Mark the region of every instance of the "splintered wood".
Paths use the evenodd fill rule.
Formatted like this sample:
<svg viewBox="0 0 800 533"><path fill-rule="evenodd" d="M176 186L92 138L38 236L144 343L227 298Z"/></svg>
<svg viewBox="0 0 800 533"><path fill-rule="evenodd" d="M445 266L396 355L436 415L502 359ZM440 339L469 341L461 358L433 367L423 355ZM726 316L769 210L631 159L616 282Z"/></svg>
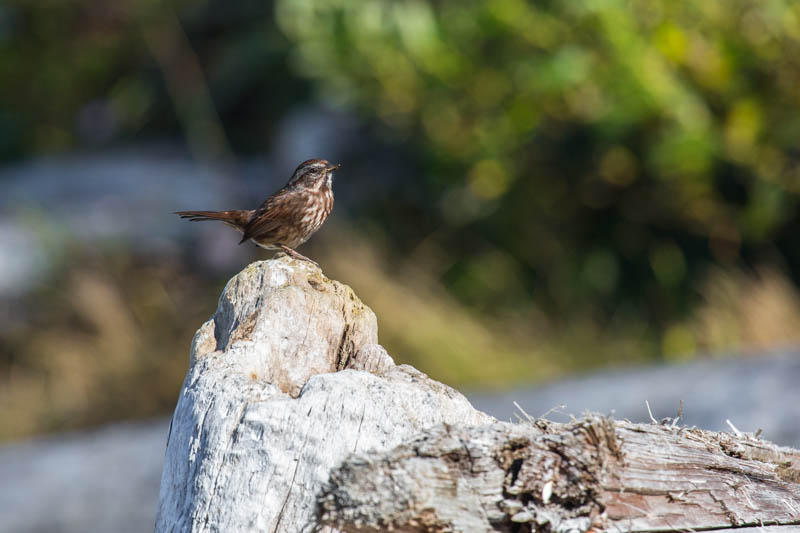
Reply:
<svg viewBox="0 0 800 533"><path fill-rule="evenodd" d="M800 452L774 445L747 435L738 436L663 425L615 422L596 415L565 425L541 421L523 424L500 423L473 429L442 427L391 451L371 454L347 462L332 474L331 482L321 497L321 522L345 531L381 531L389 528L398 531L609 531L614 532L724 530L751 526L760 531L800 531Z"/></svg>

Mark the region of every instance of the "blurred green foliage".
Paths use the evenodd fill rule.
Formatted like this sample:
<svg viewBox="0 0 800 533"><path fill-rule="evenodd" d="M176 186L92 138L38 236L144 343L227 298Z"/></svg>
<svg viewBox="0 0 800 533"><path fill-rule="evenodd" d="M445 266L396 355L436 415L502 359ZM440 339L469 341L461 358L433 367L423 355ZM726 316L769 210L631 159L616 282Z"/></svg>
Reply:
<svg viewBox="0 0 800 533"><path fill-rule="evenodd" d="M273 144L277 123L291 109L317 102L357 112L375 135L386 135L407 158L397 169L354 149L358 164L375 174L402 174L403 179L386 180L386 189L351 211L377 242L385 240L389 258L423 265L471 312L520 327L561 329L567 339L571 324L592 324L575 338L596 338L597 332L626 332L632 351L669 354L724 346L728 334L702 335L686 324L704 303L707 272L732 272L768 264L800 280L797 200L800 184L800 4L790 1L548 0L379 0L173 1L9 0L0 9L0 159L113 143L181 136L197 158L214 160L267 151Z"/></svg>
<svg viewBox="0 0 800 533"><path fill-rule="evenodd" d="M416 183L437 208L435 237L457 257L444 278L464 300L476 306L537 300L562 317L588 313L603 324L620 315L665 327L696 303L697 281L710 264L777 262L797 276L800 266L794 234L798 227L797 194L800 189L800 4L789 1L578 0L567 2L508 0L470 1L402 1L278 0L277 22L295 44L292 55L297 72L317 80L318 95L334 104L349 106L384 122L424 154L423 174Z"/></svg>
<svg viewBox="0 0 800 533"><path fill-rule="evenodd" d="M182 137L197 159L214 161L230 156L230 143L241 153L263 152L271 143L274 122L294 106L308 101L307 82L291 73L286 62L289 42L273 27L271 3L250 0L238 2L177 0L168 2L145 0L98 2L91 0L7 0L0 8L0 159L11 159L33 154L100 146L112 141L117 142Z"/></svg>

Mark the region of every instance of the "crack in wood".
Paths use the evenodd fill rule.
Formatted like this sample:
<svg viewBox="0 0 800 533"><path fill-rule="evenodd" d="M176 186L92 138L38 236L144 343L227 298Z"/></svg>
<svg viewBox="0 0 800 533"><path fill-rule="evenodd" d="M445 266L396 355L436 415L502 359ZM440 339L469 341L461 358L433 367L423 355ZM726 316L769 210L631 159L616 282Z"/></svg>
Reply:
<svg viewBox="0 0 800 533"><path fill-rule="evenodd" d="M366 406L363 406L361 415L358 428L356 434L356 439L353 448L353 453L355 453L356 452L361 433L361 430L365 416L366 412Z"/></svg>
<svg viewBox="0 0 800 533"><path fill-rule="evenodd" d="M224 468L225 458L236 439L235 438L237 432L240 427L245 415L248 406L248 402L245 402L237 419L237 423L233 425L230 437L222 454L217 472L214 479L211 492L206 502L206 507L204 510L204 523L208 524L208 512L217 492L219 477Z"/></svg>
<svg viewBox="0 0 800 533"><path fill-rule="evenodd" d="M281 506L273 533L275 533L278 531L283 515L294 485L297 473L300 463L300 459L299 457L295 459L295 469L287 491L286 496Z"/></svg>
<svg viewBox="0 0 800 533"><path fill-rule="evenodd" d="M344 327L338 347L335 362L335 367L336 371L340 371L346 369L350 361L352 354L352 347L347 351L348 344L352 344L349 338L350 328L350 324L346 323Z"/></svg>

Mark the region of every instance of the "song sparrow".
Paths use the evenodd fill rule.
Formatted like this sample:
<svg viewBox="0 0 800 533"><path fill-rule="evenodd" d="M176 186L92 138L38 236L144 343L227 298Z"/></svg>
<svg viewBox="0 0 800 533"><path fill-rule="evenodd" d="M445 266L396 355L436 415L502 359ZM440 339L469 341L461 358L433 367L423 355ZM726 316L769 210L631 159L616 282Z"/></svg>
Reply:
<svg viewBox="0 0 800 533"><path fill-rule="evenodd" d="M334 199L332 189L332 173L339 168L340 164L332 164L322 159L311 159L300 164L286 185L254 210L210 211L182 211L176 212L179 216L193 221L218 220L240 231L243 235L239 245L251 239L256 245L268 249L281 250L294 257L317 264L310 259L297 252L295 248L307 241L322 225L332 210Z"/></svg>

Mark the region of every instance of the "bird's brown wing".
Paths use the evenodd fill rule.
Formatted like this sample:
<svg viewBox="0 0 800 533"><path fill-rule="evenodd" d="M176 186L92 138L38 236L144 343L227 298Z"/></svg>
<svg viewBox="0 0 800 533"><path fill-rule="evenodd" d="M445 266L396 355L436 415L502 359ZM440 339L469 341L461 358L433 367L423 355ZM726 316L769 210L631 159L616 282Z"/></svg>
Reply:
<svg viewBox="0 0 800 533"><path fill-rule="evenodd" d="M241 243L253 238L263 238L268 237L282 226L292 222L297 216L298 201L303 202L304 198L299 198L301 192L283 189L269 198L256 210L249 223L244 229Z"/></svg>

